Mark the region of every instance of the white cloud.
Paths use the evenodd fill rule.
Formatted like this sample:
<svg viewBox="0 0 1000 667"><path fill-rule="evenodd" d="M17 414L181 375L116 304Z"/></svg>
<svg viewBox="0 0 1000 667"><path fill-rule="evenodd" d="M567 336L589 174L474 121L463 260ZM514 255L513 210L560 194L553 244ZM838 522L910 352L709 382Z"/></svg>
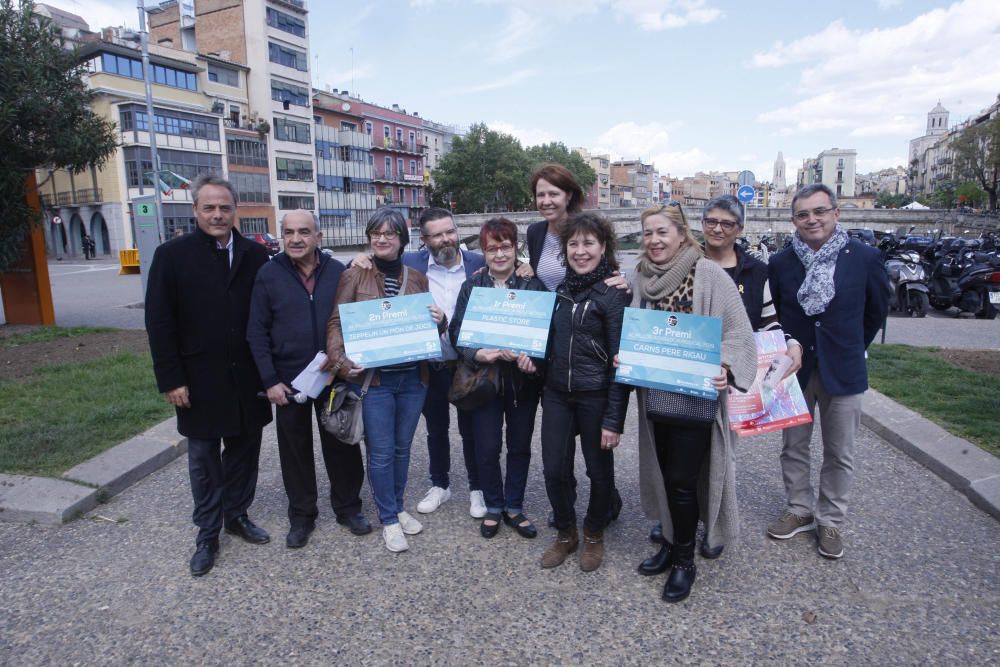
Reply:
<svg viewBox="0 0 1000 667"><path fill-rule="evenodd" d="M903 4L903 0L877 0L877 5L880 10L886 10L895 8L900 6Z"/></svg>
<svg viewBox="0 0 1000 667"><path fill-rule="evenodd" d="M649 31L659 31L680 28L690 25L702 25L714 22L724 16L722 11L709 5L707 0L613 0L612 5L616 14L620 17L628 17L643 29Z"/></svg>
<svg viewBox="0 0 1000 667"><path fill-rule="evenodd" d="M517 84L536 75L535 70L529 69L525 69L497 79L478 84L457 89L454 92L458 94L470 94L484 92L506 88Z"/></svg>
<svg viewBox="0 0 1000 667"><path fill-rule="evenodd" d="M777 125L776 135L787 136L837 128L852 137L911 137L920 134L925 114L939 99L954 102L965 99L980 105L988 103L1000 87L1000 69L988 63L1000 63L1000 4L994 0L966 0L925 13L900 26L866 31L849 29L842 21L835 21L817 33L788 43L776 42L769 50L753 55L753 66L760 68L801 66L796 90L798 101L758 114L757 122Z"/></svg>
<svg viewBox="0 0 1000 667"><path fill-rule="evenodd" d="M494 37L486 41L493 45L488 60L493 63L501 63L510 61L538 46L543 36L541 29L541 21L539 16L516 6L511 9L506 22Z"/></svg>
<svg viewBox="0 0 1000 667"><path fill-rule="evenodd" d="M709 169L715 158L697 147L679 150L671 146L670 131L677 125L666 125L656 122L641 124L629 120L615 125L604 132L594 140L591 152L597 154L609 154L612 160L641 158L643 162L655 164L657 171L662 174L683 175Z"/></svg>
<svg viewBox="0 0 1000 667"><path fill-rule="evenodd" d="M486 123L489 128L496 131L511 135L518 139L524 147L540 145L560 140L557 136L545 129L539 128L522 128L505 121L494 120Z"/></svg>
<svg viewBox="0 0 1000 667"><path fill-rule="evenodd" d="M328 85L339 88L348 88L351 92L356 93L351 87L356 85L356 82L374 78L377 72L376 68L370 63L354 63L353 72L351 67L322 69L322 55L319 63L321 73L314 76L319 86Z"/></svg>

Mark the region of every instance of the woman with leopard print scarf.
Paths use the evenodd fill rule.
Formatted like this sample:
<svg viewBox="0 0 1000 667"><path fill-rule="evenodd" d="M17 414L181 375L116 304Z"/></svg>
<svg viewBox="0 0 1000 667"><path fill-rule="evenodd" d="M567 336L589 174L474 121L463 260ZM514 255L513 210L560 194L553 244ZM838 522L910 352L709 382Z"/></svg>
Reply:
<svg viewBox="0 0 1000 667"><path fill-rule="evenodd" d="M735 284L720 266L702 257L702 249L693 236L681 206L674 201L645 210L641 215L643 231L642 248L634 277L632 306L719 317L723 323L722 365L712 384L719 392L719 408L714 423L700 425L665 424L648 419L645 409L645 389L638 389L640 470L640 488L643 507L650 519L662 521L664 542L659 552L641 563L638 571L646 576L671 571L662 592L665 601L679 602L689 595L696 571L693 559L697 524L701 516L711 545L720 545L736 537L735 468L731 454L734 437L728 426L726 398L730 384L745 391L756 373L756 352L751 326Z"/></svg>

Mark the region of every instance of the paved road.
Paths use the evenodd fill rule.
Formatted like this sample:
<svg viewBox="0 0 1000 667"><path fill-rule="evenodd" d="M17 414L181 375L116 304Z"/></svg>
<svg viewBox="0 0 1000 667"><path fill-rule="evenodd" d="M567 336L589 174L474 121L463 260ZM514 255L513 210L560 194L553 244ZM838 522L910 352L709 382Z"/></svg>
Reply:
<svg viewBox="0 0 1000 667"><path fill-rule="evenodd" d="M214 664L299 662L309 664L632 664L776 662L846 664L921 663L981 665L1000 661L1000 525L922 467L863 428L858 449L858 478L845 537L847 553L839 563L820 558L809 535L778 543L764 537L764 526L783 507L776 435L744 440L738 452L742 538L717 561L701 561L692 598L676 606L659 601L663 577L641 578L633 569L653 549L645 538L648 522L638 514L634 410L617 461L617 480L626 504L621 519L609 530L606 564L595 573L581 573L575 557L551 572L537 564L554 531L543 527L537 541L524 540L505 527L491 542L481 538L461 494L424 520L425 532L411 539L411 550L403 555L386 552L378 532L358 539L336 524L328 508L322 508L318 528L306 550L292 552L282 545L287 521L272 429L266 432L259 488L252 514L275 538L270 545L251 546L225 536L216 570L197 580L186 573L193 537L185 458L172 463L82 519L60 528L0 523L0 566L4 573L0 611L0 664L94 663ZM526 506L528 514L543 523L547 508L536 439ZM412 509L426 488L426 449L420 427L406 501ZM375 517L368 490L364 490L365 510ZM462 472L453 481L457 490L466 483ZM812 625L802 619L806 611L816 614Z"/></svg>

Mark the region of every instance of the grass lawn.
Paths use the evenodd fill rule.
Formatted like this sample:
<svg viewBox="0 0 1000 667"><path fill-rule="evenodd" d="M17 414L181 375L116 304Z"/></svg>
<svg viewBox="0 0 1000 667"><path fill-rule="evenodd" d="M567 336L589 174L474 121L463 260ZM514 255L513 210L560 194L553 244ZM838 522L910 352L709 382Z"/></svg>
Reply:
<svg viewBox="0 0 1000 667"><path fill-rule="evenodd" d="M1000 375L973 371L960 368L930 354L935 348L919 348L903 345L874 345L869 348L869 377L871 386L887 396L932 420L953 434L968 440L997 456L1000 455Z"/></svg>
<svg viewBox="0 0 1000 667"><path fill-rule="evenodd" d="M148 354L123 352L88 361L39 367L28 377L0 382L0 472L48 476L57 476L74 466L170 417L174 412L157 391ZM43 336L68 330L49 327L26 335ZM83 333L93 333L88 327Z"/></svg>
<svg viewBox="0 0 1000 667"><path fill-rule="evenodd" d="M46 326L22 333L16 334L0 339L0 347L8 348L45 342L60 338L69 338L91 333L102 333L114 330L106 327L87 327L83 326L73 327L66 327Z"/></svg>

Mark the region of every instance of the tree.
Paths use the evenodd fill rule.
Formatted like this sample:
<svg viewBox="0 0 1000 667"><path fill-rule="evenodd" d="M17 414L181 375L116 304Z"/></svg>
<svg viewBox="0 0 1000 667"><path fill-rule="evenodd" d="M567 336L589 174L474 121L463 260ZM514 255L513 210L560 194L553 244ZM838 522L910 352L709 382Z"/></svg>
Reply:
<svg viewBox="0 0 1000 667"><path fill-rule="evenodd" d="M876 199L876 206L882 208L900 208L907 205L914 200L909 194L892 194L886 191L878 192Z"/></svg>
<svg viewBox="0 0 1000 667"><path fill-rule="evenodd" d="M456 213L523 210L530 201L528 177L529 168L525 154L518 140L510 135L491 130L483 123L472 125L465 137L455 137L451 151L443 157L434 173L435 185L434 197L440 203L454 200Z"/></svg>
<svg viewBox="0 0 1000 667"><path fill-rule="evenodd" d="M979 207L988 199L987 194L976 182L966 181L960 185L956 190L960 205Z"/></svg>
<svg viewBox="0 0 1000 667"><path fill-rule="evenodd" d="M93 95L82 79L84 66L73 52L64 49L59 32L47 18L34 15L34 2L26 0L0 0L0 271L7 269L22 253L24 240L32 225L38 223L37 214L25 201L27 179L36 168L69 169L78 173L92 167L101 167L113 153L117 144L113 124L96 115L89 106Z"/></svg>
<svg viewBox="0 0 1000 667"><path fill-rule="evenodd" d="M998 190L1000 183L1000 115L984 123L980 123L967 128L950 144L954 155L954 165L955 173L958 178L970 180L978 183L988 196L990 210L997 210Z"/></svg>
<svg viewBox="0 0 1000 667"><path fill-rule="evenodd" d="M597 176L595 171L578 153L571 151L561 142L554 142L546 144L529 147L526 151L531 171L546 163L556 163L565 167L573 174L583 190L587 192L596 180Z"/></svg>
<svg viewBox="0 0 1000 667"><path fill-rule="evenodd" d="M936 186L931 198L934 208L949 209L954 208L956 201L956 192L954 184L950 181L942 181Z"/></svg>

